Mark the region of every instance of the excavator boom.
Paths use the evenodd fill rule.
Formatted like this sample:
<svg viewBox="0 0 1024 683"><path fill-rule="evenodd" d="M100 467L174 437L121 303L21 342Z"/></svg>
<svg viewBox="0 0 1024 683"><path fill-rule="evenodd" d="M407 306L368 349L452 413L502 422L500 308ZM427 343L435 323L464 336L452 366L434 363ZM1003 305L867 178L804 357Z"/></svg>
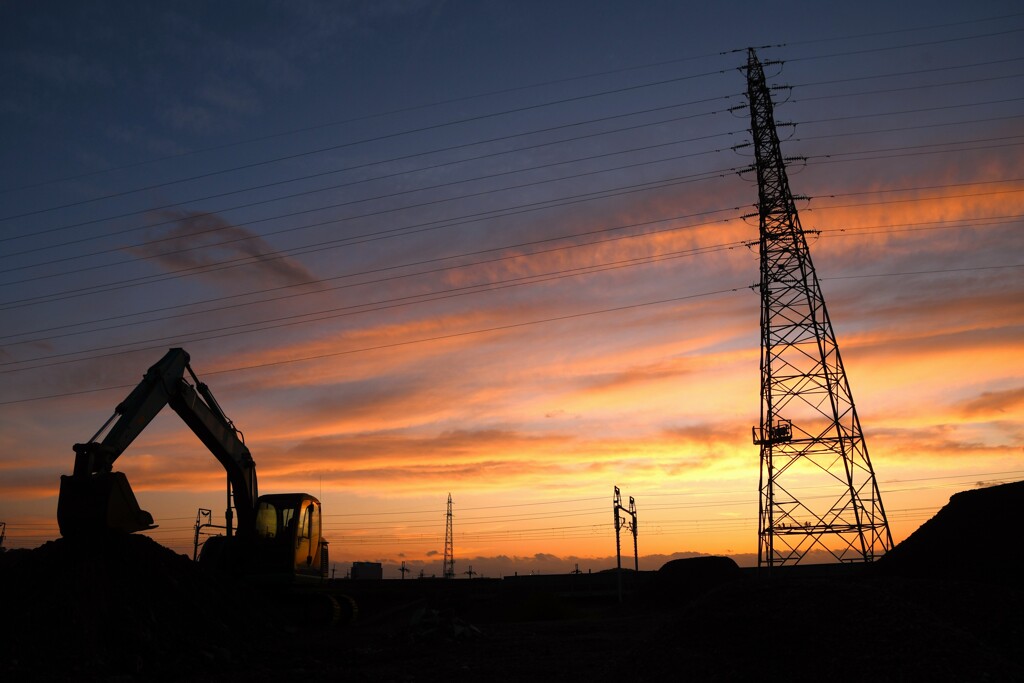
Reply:
<svg viewBox="0 0 1024 683"><path fill-rule="evenodd" d="M220 408L209 389L196 378L189 365L189 355L182 348L171 348L162 359L148 370L140 383L117 407L114 414L88 443L74 445L76 457L72 476L62 476L58 508L58 521L62 536L73 536L110 529L131 533L153 527L153 518L149 513L141 510L124 474L112 471L113 463L166 405L170 405L224 467L233 492L240 534L255 533L257 486L255 464L239 433ZM195 382L195 387L185 379L186 371ZM102 440L96 440L109 428Z"/></svg>
<svg viewBox="0 0 1024 683"><path fill-rule="evenodd" d="M75 461L73 474L61 477L58 518L61 534L66 537L89 535L111 530L129 533L153 528L153 516L141 510L124 473L113 471L113 464L164 407L169 404L227 471L228 484L227 535L208 539L198 560L224 573L258 575L263 580L319 580L327 574L329 544L322 537L320 502L310 494L292 493L258 496L255 464L241 434L223 412L209 388L196 377L189 364L190 356L181 348L172 348L147 371L139 385L117 406L114 414L87 443L74 445ZM237 536L231 536L231 504L237 512Z"/></svg>

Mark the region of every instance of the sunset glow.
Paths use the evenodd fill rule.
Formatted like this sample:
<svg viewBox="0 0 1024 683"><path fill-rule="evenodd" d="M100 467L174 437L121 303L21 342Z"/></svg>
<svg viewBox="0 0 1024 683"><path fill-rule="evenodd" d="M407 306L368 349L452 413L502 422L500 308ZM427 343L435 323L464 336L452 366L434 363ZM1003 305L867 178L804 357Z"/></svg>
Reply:
<svg viewBox="0 0 1024 683"><path fill-rule="evenodd" d="M708 30L681 41L674 33L695 19L669 2L651 16L619 7L565 35L572 11L546 8L539 37L493 8L385 2L379 9L328 11L331 23L289 9L296 33L281 45L259 45L258 31L215 22L216 7L163 18L181 32L153 38L153 52L178 66L161 71L122 37L102 49L65 34L73 20L107 22L77 7L52 38L40 27L45 11L19 5L0 8L6 81L0 120L12 141L0 156L3 330L0 349L0 511L9 547L34 547L55 537L58 479L73 467L72 444L88 440L166 348L182 346L254 454L262 493L304 491L321 498L332 556L340 572L353 561L382 561L389 579L401 562L440 574L447 494L453 496L456 559L490 576L613 565L612 487L637 500L641 569L655 569L675 553L728 554L749 565L757 551L758 453L749 431L759 418L759 322L756 185L751 173L741 48L760 44L778 89L777 119L799 207L896 542L906 537L960 489L1024 478L1024 113L1021 100L1024 19L1009 2L890 17L891 35L854 10L817 8L814 24L727 18L725 10L700 10ZM159 525L152 538L191 557L196 509L207 508L223 523L225 473L177 416L167 409L116 463Z"/></svg>

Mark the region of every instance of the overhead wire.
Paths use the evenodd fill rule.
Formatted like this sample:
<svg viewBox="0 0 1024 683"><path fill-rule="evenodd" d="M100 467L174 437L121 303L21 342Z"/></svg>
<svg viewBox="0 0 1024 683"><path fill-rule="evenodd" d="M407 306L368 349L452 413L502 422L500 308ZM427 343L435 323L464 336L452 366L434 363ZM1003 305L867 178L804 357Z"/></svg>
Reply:
<svg viewBox="0 0 1024 683"><path fill-rule="evenodd" d="M871 159L876 159L879 157L862 157L862 155L875 154L885 152L892 153L883 158L889 158L899 156L915 156L906 153L913 150L921 150L932 147L944 147L952 145L960 145L973 144L979 142L1005 142L1012 139L1017 139L1024 136L1003 136L999 137L949 141L917 145L907 145L878 148L874 150L862 150L846 153L840 152L807 157L808 161L812 160L816 163L834 163L836 157L851 156L857 156L853 161L865 161ZM10 285L49 279L97 268L109 269L111 265L105 264L101 266L90 266L76 270L64 271L47 275L39 275L32 278L9 282L1 285ZM176 254L198 249L206 249L242 241L253 239L252 236L229 241L163 253L142 257L146 258L157 258L171 254ZM41 265L112 252L139 247L122 247L115 248L43 263L17 267L10 269L15 270L26 267L34 267ZM648 162L640 162L636 164L615 167L579 174L575 174L556 179L557 180L577 178L583 175L592 175L597 173L610 172L643 165ZM23 300L18 300L3 302L0 306L8 307L13 304L28 302L41 302L47 300L46 296ZM266 254L260 254L256 256L250 256L239 259L246 263L265 262L270 255ZM948 152L970 151L992 146L988 146L959 147L955 150L940 150L939 153ZM493 194L510 188L504 187L485 191L469 196L470 197L487 194ZM523 186L528 186L547 183L551 180L543 180L510 187L515 188ZM295 212L281 216L277 216L256 220L258 222L297 215ZM357 216L344 218L338 220L349 220L370 215L381 215L382 212L374 212L370 214L361 214ZM277 233L310 227L309 224L272 232ZM383 213L405 209L420 207L424 205L412 205L412 207L407 206L394 209L387 209ZM720 177L722 173L729 171L731 169L724 169L712 173L709 177ZM433 203L462 200L468 196L440 200ZM722 149L697 153L695 155L721 153ZM538 204L544 204L556 201L562 201L567 198L559 198L555 200L546 200ZM83 296L86 292L81 289L75 289L76 296ZM652 185L658 182L665 182L680 179L678 178L670 178L666 180L653 181ZM515 207L489 211L483 215L497 211L513 210ZM341 243L345 245L351 244L351 238L345 238ZM601 194L611 190L600 190L596 199L601 199ZM205 272L211 266L205 265L198 270ZM158 281L165 280L164 275L157 276ZM381 232L393 232L395 228L390 228ZM700 176L700 173L695 176L683 176L683 178ZM664 161L671 161L679 158L675 157ZM309 210L297 213L307 213L314 210ZM135 279L132 283L137 283L141 279ZM99 291L110 291L104 287ZM320 225L324 223L315 223L311 226ZM474 214L469 217L479 216L481 214ZM179 236L167 240L179 239ZM127 264L132 261L123 261Z"/></svg>
<svg viewBox="0 0 1024 683"><path fill-rule="evenodd" d="M247 221L245 225L250 225L391 198L466 184L564 165L674 146L686 142L720 136L719 135L671 141L532 166L524 169L513 169L425 186L402 190L325 205ZM336 220L341 222L434 205L569 180L710 154L720 153L732 148L721 148L688 153L660 159L653 159L514 185L506 186L409 205L405 205ZM200 231L153 239L139 243L119 246L27 265L8 267L8 272L67 262L83 258L177 241L185 238L219 232L234 227L229 225L205 229ZM224 245L254 239L256 235L219 242L211 245L158 253L158 256ZM152 228L179 223L183 218L175 218L153 224L119 231L120 234L145 228ZM91 241L91 237L31 250L32 252ZM251 202L226 209L247 208L280 200L276 198ZM225 210L201 213L189 217L214 215ZM24 251L11 254L12 257L29 253ZM300 227L287 230L291 232L306 228Z"/></svg>
<svg viewBox="0 0 1024 683"><path fill-rule="evenodd" d="M793 62L810 61L850 56L855 56L918 47L928 47L953 43L1011 35L1022 32L1024 28L1007 28L1002 30L965 36L961 36L887 46L844 51L814 55L791 57L786 58L784 62Z"/></svg>
<svg viewBox="0 0 1024 683"><path fill-rule="evenodd" d="M343 350L306 355L301 357L245 365L217 370L208 370L204 374L211 375L259 369L386 349L399 348L419 344L467 337L589 317L684 301L745 290L746 286L730 288L668 298L589 311L572 313L540 319L511 323L473 330L432 336L410 340L399 341ZM80 395L134 387L122 384L78 391L62 392L45 396L0 401L0 405L8 405Z"/></svg>
<svg viewBox="0 0 1024 683"><path fill-rule="evenodd" d="M605 244L611 242L644 237L712 224L714 220L650 230L644 232L568 244L564 246L526 252L517 252L445 267L439 267L370 280L361 280L353 283L324 287L325 283L448 261L455 261L469 257L509 251L561 241L574 240L636 228L649 228L658 224L735 211L740 207L727 208L673 216L560 235L465 252L351 272L298 284L291 284L182 304L161 307L136 314L124 314L91 321L85 324L114 320L162 311L179 309L289 289L303 289L310 285L321 285L314 291L304 291L197 311L192 311L140 322L150 322L258 305L288 299L311 296L337 290L444 272L544 254ZM84 323L70 323L35 332L43 332L77 326ZM56 339L55 336L14 342L25 343ZM17 333L4 336L0 335L1 340L25 335ZM100 329L115 329L124 325L119 325ZM727 217L718 220L726 222L732 219ZM97 330L87 330L82 333L89 333Z"/></svg>
<svg viewBox="0 0 1024 683"><path fill-rule="evenodd" d="M587 242L578 242L560 247L525 253L517 253L440 268L417 271L387 278L363 281L312 291L302 291L285 295L183 313L132 323L125 323L65 334L19 340L13 343L36 343L71 336L188 316L199 315L257 305L288 299L322 294L329 291L442 272L455 268L459 269L564 250L580 248L625 239L644 238L664 232L703 226L716 222L712 221L658 229L641 233ZM408 262L382 268L354 272L319 280L321 285L328 281L354 278L363 275L400 269L442 261L456 260L476 255L498 252L558 241L573 239L621 230L736 210L737 206L723 209L682 215L558 236L469 252L463 252L439 258ZM1000 184L1024 181L1024 177L1008 179L881 189L819 195L828 198L939 189L980 185ZM250 292L244 295L234 295L155 309L80 323L71 323L29 333L20 333L0 335L0 340L11 339L29 334L65 329L81 325L139 316L163 310L180 309L202 304L248 296L257 292ZM837 230L848 235L870 228L875 235L882 228L893 226L866 226L865 228L841 229ZM259 293L301 288L302 285L287 285L263 290ZM1010 215L1001 218L1016 219L1020 215ZM915 230L931 230L939 228L932 226ZM820 196L812 192L809 197L814 200ZM729 222L729 217L717 219L722 222ZM955 225L964 225L962 218ZM838 207L824 206L820 210ZM837 232L825 229L822 233ZM947 229L955 226L938 226ZM723 245L708 245L715 248ZM971 195L952 195L958 197Z"/></svg>
<svg viewBox="0 0 1024 683"><path fill-rule="evenodd" d="M1011 265L1009 266L990 266L993 267L1021 267L1018 265ZM531 531L542 531L546 529L531 529ZM907 273L887 273L893 275L905 274ZM879 275L861 275L864 276L881 276ZM557 527L560 528L572 528L570 527ZM962 270L960 269L952 269L955 270ZM940 270L936 270L938 271L933 272L940 272ZM935 124L938 125L944 125L942 124ZM973 268L966 268L969 269L975 269ZM890 190L892 191L896 191L898 190ZM837 206L832 208L838 208ZM915 274L914 272L910 274ZM904 190L899 190L900 191Z"/></svg>
<svg viewBox="0 0 1024 683"><path fill-rule="evenodd" d="M994 137L993 139L995 139ZM964 143L966 143L965 141Z"/></svg>
<svg viewBox="0 0 1024 683"><path fill-rule="evenodd" d="M380 142L414 134L435 131L441 129L498 117L535 110L547 107L581 101L613 94L621 94L647 88L679 83L684 81L730 72L731 68L712 71L626 86L588 94L566 97L554 100L493 112L368 137L310 151L300 152L217 171L212 171L180 179L158 183L103 195L80 201L56 206L45 209L1 217L0 221L4 221L36 215L40 213L77 206L85 204L166 187L171 185L205 179L231 172L254 168L284 161L288 161L327 151L336 151L373 142Z"/></svg>
<svg viewBox="0 0 1024 683"><path fill-rule="evenodd" d="M331 174L353 169L376 165L377 163L381 163L431 154L441 151L446 151L460 148L468 146L473 146L487 142L534 134L536 131L532 131L525 133L519 133L512 135L504 136L486 141L469 143L447 147L440 150L432 150L411 155L407 155L393 159L367 163L347 168L333 170L305 176L293 179L289 179L241 189L182 201L196 201L254 190L261 189L281 184L293 182L300 180L318 177L327 174ZM36 231L23 235L4 238L0 238L0 242L30 236L35 236L56 230L61 230L101 221L133 215L145 211L154 209L150 208L145 210L134 211L113 216L108 216L41 231ZM970 65L958 65L913 71L905 72L897 72L897 74L882 74L869 77L862 77L859 79L842 79L845 80L863 80L869 78L879 78L888 77L894 75L900 75L927 72L932 71L965 68L969 66L975 66L1014 60L996 60L993 62L983 62ZM722 99L728 99L737 95L725 95L714 97L661 107L656 109L672 108ZM624 116L630 116L652 110L643 110L640 112L630 112L598 120L606 120L609 118L618 118ZM824 99L851 96L848 94L841 94L837 95L830 95L810 99ZM557 127L559 128L576 126L592 122L593 120L586 122L575 122ZM942 85L951 85L948 83L944 84L932 84L921 86L908 86L911 87L938 87ZM175 203L156 208L169 208L169 207L178 205L182 202ZM441 165L449 165L449 163L462 163L468 160L457 160ZM18 252L10 255L18 255L30 252ZM509 153L508 151L502 151L494 154L504 154ZM594 135L603 135L608 134L607 132L602 132ZM992 78L1007 78L1011 76L1000 76ZM322 188L311 192L323 191L327 188ZM814 85L829 82L827 81L814 83ZM282 198L276 198L268 201L277 201ZM886 91L868 91L871 92L888 92ZM220 210L230 210L237 207L230 207L232 208ZM654 124L642 124L645 126ZM550 143L544 143L545 146Z"/></svg>
<svg viewBox="0 0 1024 683"><path fill-rule="evenodd" d="M130 216L142 213L172 208L184 203L221 197L259 189L263 189L300 180L319 177L326 174L332 174L360 168L371 167L375 165L416 157L468 146L474 146L483 143L477 142L465 144L398 157L386 160L365 163L354 166L309 175L298 178L272 182L228 192L223 192L196 198L183 200L169 204L84 221L16 236L4 238L0 238L1 242L30 236L34 237L51 232L85 225L97 222L106 221ZM563 140L542 143L512 150L504 150L468 159L455 160L422 168L403 171L359 180L348 183L320 188L312 190L249 202L227 207L220 207L201 212L200 215L237 210L297 197L360 184L373 181L441 167L464 163L469 161L512 153L526 149L534 149L563 143ZM91 236L44 246L40 246L20 251L10 251L4 255L0 255L0 258L10 258L36 252L86 242L96 238ZM172 219L118 230L112 233L106 233L105 237L116 234L124 234L144 229L150 229L164 225L175 223L177 219ZM603 131L573 138L569 138L569 141L590 137L607 135L628 130L662 124L667 121L662 121L642 124L610 131ZM737 134L742 131L730 131L707 136L692 138L665 143L661 143L661 146L705 139L727 135ZM514 170L501 175L532 170L549 166L585 160L597 157L585 157L580 159L560 161L545 165ZM731 98L738 95L725 95L668 106L672 108L705 102ZM69 260L71 259L59 259L55 261L50 261L15 267L14 270L34 267ZM713 111L666 120L670 122L713 114L721 112ZM850 94L834 94L811 99L829 99L852 96ZM389 197L394 195L386 195L375 197L352 200L356 202L367 201ZM436 185L422 188L417 188L403 192L402 194L431 189L435 189ZM115 249L102 251L71 257L69 258L82 258L100 253L106 253ZM595 120L604 120L621 116L630 116L652 110L643 110L639 112L631 112L627 114ZM573 127L593 122L594 120L583 122L575 122L559 127ZM505 139L533 134L534 132L504 136L495 139ZM159 243L172 238L149 240L145 244ZM466 179L465 182L475 181L491 176L480 176ZM945 84L934 84L923 86L908 86L911 87L938 87ZM215 232L226 228L220 228L191 234L202 234L206 232ZM888 92L886 91L869 91L865 93L853 93L857 95L870 94L870 92ZM907 110L899 113L914 113L922 110ZM336 208L343 205L329 205L321 208ZM638 151L636 148L617 153L625 153L629 151ZM836 119L823 119L829 122ZM608 156L616 153L610 153L601 156ZM454 183L447 183L443 186L450 185ZM935 108L928 108L929 112ZM292 215L286 213L285 217ZM316 211L316 208L309 211ZM909 88L901 88L905 90Z"/></svg>
<svg viewBox="0 0 1024 683"><path fill-rule="evenodd" d="M437 148L343 167L326 171L204 196L184 199L174 203L120 214L101 217L4 238L0 238L0 242L31 237L131 216L149 211L175 207L183 203L191 203L259 190L340 173L350 172L473 147L570 128L574 128L722 99L728 99L740 95L726 95L711 98L644 109L541 128ZM364 183L492 158L500 156L625 132L717 114L717 109L605 131L601 131L459 159L364 179L350 183L332 186L316 190L338 189ZM87 238L92 239L131 232L161 224L139 226ZM231 207L216 209L220 212L255 206L263 202L253 202ZM85 239L46 246L50 248L80 243ZM297 197L302 193L275 198L271 201ZM38 250L26 250L13 255L32 253ZM708 138L698 136L694 141Z"/></svg>
<svg viewBox="0 0 1024 683"><path fill-rule="evenodd" d="M114 291L123 287L165 281L192 274L206 273L217 270L260 262L265 264L268 260L357 244L365 240L388 239L410 233L450 227L464 222L445 223L446 220L472 222L480 218L503 211L505 216L534 209L543 210L552 208L551 202L556 200L546 200L539 202L461 216L451 219L446 219L375 231L363 236L353 236L330 242L278 252L239 257L218 263L184 268L175 271L143 276L119 283L101 285L58 292L51 294L0 302L0 309L7 309L21 306L86 296L97 293ZM663 188L667 182L672 184L721 177L737 169L722 169L714 171L643 183L637 186L628 186L611 197L652 188ZM558 198L556 206L564 206L561 202L572 204L590 197L605 199L609 190L600 190L596 193ZM890 151L907 150L920 150L923 145L905 145L901 147L889 147Z"/></svg>
<svg viewBox="0 0 1024 683"><path fill-rule="evenodd" d="M431 523L433 527L441 527L444 508L413 510L390 510L370 512L324 514L324 518L361 518L348 522L325 522L325 532L353 540L359 537L349 534L355 530L367 530L373 533L373 537L363 537L358 543L403 543L413 540L441 539L440 528L436 534L379 534L382 529L430 528L421 515L438 515L439 519ZM681 497L749 493L744 489L710 493L689 491L669 493L639 492L640 508L644 521L644 534L695 532L695 527L707 530L738 530L749 528L757 518L703 518L667 519L657 515L652 519L644 513L674 508L643 503L646 498L662 496ZM545 511L499 515L463 517L462 512L518 508L537 508L608 500L605 495L498 505L459 507L459 527L469 524L499 524L528 522L542 519L603 514L608 513L605 507L573 508L555 512ZM880 480L879 485L924 482L934 482L926 486L884 490L894 493L1000 484L1009 476L1021 476L1024 470L1006 470L990 472L963 472L955 474ZM499 540L513 536L519 541L524 534L536 534L538 539L572 530L593 529L597 535L603 535L610 524L602 523L548 527L508 528L479 532L460 533L460 537L472 540ZM21 542L27 539L41 542L49 539L57 532L56 523L52 522L16 522L8 525L9 538ZM942 504L904 508L889 508L886 515L890 519L915 520L930 517ZM194 530L194 526L165 526L163 522L188 520L192 517L161 517L161 528L152 531L161 535ZM693 507L751 506L754 499L729 501L713 500ZM393 517L397 515L418 515L414 517L376 521L375 517ZM48 535L25 535L20 530L49 531ZM192 538L180 537L183 543L192 543ZM802 486L801 490L821 487Z"/></svg>
<svg viewBox="0 0 1024 683"><path fill-rule="evenodd" d="M252 264L258 262L262 263L283 258L374 241L423 233L473 223L492 218L501 218L574 205L595 200L605 199L730 176L737 168L724 168L719 170L699 172L639 183L622 185L611 188L488 209L458 216L436 219L395 228L387 228L254 256L243 256L212 264L205 264L154 275L142 276L118 282L71 289L49 294L0 302L0 310L69 298L75 298L101 292L108 292L128 286L158 282ZM333 219L303 226L279 230L275 234L324 225L332 225L354 219L385 214L391 209L338 219Z"/></svg>
<svg viewBox="0 0 1024 683"><path fill-rule="evenodd" d="M452 295L461 296L467 293L477 293L493 291L506 286L517 286L521 284L534 284L551 281L551 279L601 272L612 267L630 267L634 265L658 262L670 258L735 248L744 242L714 244L678 252L663 253L616 262L612 264L592 264L571 269L565 269L551 273L538 274L505 280L494 281L444 290ZM297 324L322 321L325 317L317 317L329 312L344 311L343 315L371 312L389 308L388 304L401 301L403 305L433 301L449 297L436 292L429 292L403 297L398 297L387 300L348 305L344 307L310 312L265 320L250 322L202 331L196 331L189 334L203 334L214 331L237 330L279 321L300 318L306 319ZM334 289L375 284L396 279L411 277L448 270L452 268L465 268L507 260L518 259L570 249L580 248L625 239L644 237L663 232L694 228L710 224L708 222L665 228L655 231L617 237L583 243L579 243L526 253L519 253L442 268L341 285ZM825 195L830 198L839 197L939 189L954 187L1021 182L1021 177L1012 179L922 186L842 193ZM147 340L77 351L49 355L15 361L1 362L0 366L27 363L42 360L133 346L155 340ZM915 197L906 199L866 202L818 207L819 210L901 202L926 201L931 197ZM944 199L980 196L1010 192L1019 192L1023 190L1000 191L983 193L967 193L948 195L942 195ZM263 300L202 311L205 313L267 302L271 300ZM55 337L44 337L24 341L19 343L37 342L51 340ZM275 299L305 296L310 292L302 292ZM729 222L732 218L724 217L711 222ZM244 332L263 331L266 327L257 327ZM701 213L717 213L736 209L734 208ZM494 251L514 248L510 246L487 250ZM465 253L444 259L463 258ZM125 324L100 329L112 329L130 324ZM657 222L676 220L677 218L661 219ZM392 268L401 268L408 267L407 263ZM312 293L323 294L323 289ZM999 266L994 269L1015 266ZM30 367L17 370L34 369ZM601 232L615 229L603 229ZM353 277L355 273L344 277ZM942 269L938 272L948 272ZM93 333L98 330L88 330ZM201 337L195 340L205 339Z"/></svg>
<svg viewBox="0 0 1024 683"><path fill-rule="evenodd" d="M145 212L174 207L180 204L207 200L335 174L475 146L567 128L674 108L720 100L727 100L739 95L722 95L713 97L582 121L578 121L558 126L523 132L429 150L306 175L209 195L181 200L171 204L97 218L16 236L0 238L0 242L27 237L35 237L52 232L125 217ZM404 174L437 168L572 141L611 134L705 115L697 114L606 131L481 155L464 159L459 159L422 168L371 178L331 187L338 188ZM807 83L792 87L801 87L853 80L863 80L989 65L1009 61L1018 61L1023 58L997 60L966 65L958 65L853 78ZM808 99L824 99L849 96L849 94L841 94ZM941 83L915 87L937 87L951 83ZM33 250L12 253L7 256L29 253ZM290 195L266 201L278 201L286 197L302 196ZM239 207L226 207L216 211L232 210ZM319 188L313 192L324 191L329 188ZM1010 76L1000 76L992 78L1007 78Z"/></svg>
<svg viewBox="0 0 1024 683"><path fill-rule="evenodd" d="M178 344L190 343L317 322L351 315L388 310L407 305L431 302L480 293L488 293L513 287L551 282L555 280L642 265L745 246L745 240L707 248L700 247L679 251L560 270L446 289L439 292L420 293L365 303L354 304L313 312L287 315L255 322L234 324L170 337L163 337L93 348L88 350L58 353L37 357L29 360L0 362L0 367L83 354L98 354L84 357L25 367L0 370L0 374L18 372L118 355L129 347L134 351L159 349L171 342ZM121 350L114 353L97 353L115 349ZM138 344L156 344L139 348Z"/></svg>
<svg viewBox="0 0 1024 683"><path fill-rule="evenodd" d="M17 187L2 189L0 193L30 189L44 185L74 180L109 172L128 169L159 162L212 151L216 151L267 140L396 114L405 113L502 94L593 78L725 55L746 50L731 50L646 63L637 65L511 87L394 109L275 133L141 161L114 167L109 167L71 176L53 179ZM998 21L1024 16L1021 12L984 18L911 27L828 38L808 39L763 46L762 48L780 47L857 39L895 34L903 35L907 33Z"/></svg>
<svg viewBox="0 0 1024 683"><path fill-rule="evenodd" d="M604 309L573 313L530 321L525 321L480 329L337 351L307 355L295 358L253 364L218 370L206 371L207 375L228 373L265 368L341 356L459 338L544 324L653 306L705 297L738 292L750 288L745 285L696 294L625 305ZM837 279L841 277L858 278L906 276L959 272L992 270L1024 267L1023 263L1006 265L910 271L890 273L862 274L854 276L843 276L823 277L822 280ZM76 396L134 387L130 384L117 385L24 398L0 401L0 405L9 405Z"/></svg>
<svg viewBox="0 0 1024 683"><path fill-rule="evenodd" d="M591 274L608 270L660 262L669 259L735 248L745 242L736 242L692 248L679 252L663 253L606 263L591 263L575 268L508 279L481 283L443 290L350 305L342 307L280 317L191 332L189 341L202 341L224 335L200 336L215 332L250 333L292 324L307 324L346 315L372 312L399 306L424 303L459 296L491 292L510 287L547 282L557 279ZM138 351L138 345L159 341L150 339L82 350L54 354L16 361L6 361L0 365L23 365L39 361L111 350L131 348ZM594 242L570 245L526 254L516 254L490 259L486 262L528 257L543 253L592 245L597 243L650 235L650 232ZM905 192L920 189L940 189L947 186L924 186L917 188L895 188L879 192ZM959 272L951 269L913 271L913 274ZM0 371L5 372L29 370L50 365L45 364ZM102 354L62 362L75 362L103 357L111 354ZM918 197L913 199L876 202L882 204L898 201L925 201L928 197ZM949 197L979 196L993 193L969 193L958 195L945 195ZM1016 265L999 265L986 268L992 270L1019 267ZM875 192L852 192L830 196L872 194ZM424 274L422 272L390 277L383 280ZM665 229L672 230L696 227L694 224ZM378 280L343 286L358 286L382 281ZM478 265L482 262L457 265L460 268ZM989 182L1019 182L1020 178ZM165 344L173 339L181 340L181 336L163 339ZM975 267L966 270L978 270L983 268ZM721 222L728 222L730 218L723 218Z"/></svg>
<svg viewBox="0 0 1024 683"><path fill-rule="evenodd" d="M983 140L962 140L962 141L938 143L931 145L920 145L882 148L884 150L860 151L853 153L835 153L828 155L821 155L813 157L817 164L822 162L818 160L823 160L827 163L835 162L834 157L857 155L861 156L860 160L865 160L861 155L882 152L888 152L897 153L901 151L913 150L913 148L920 148L928 146L942 146L952 144L964 144ZM69 258L82 258L104 253L109 253L120 250L126 249L131 247L120 246L120 247L52 261L34 264L30 266L20 266L10 269L15 270L27 267L34 267L50 263L69 260ZM62 271L58 273L53 273L49 275L41 275L34 278L26 279L6 283L3 285L9 285L33 281L43 279L43 280L74 273L81 270ZM230 241L195 247L189 249L205 249L212 248L226 244L248 240L260 236L251 236ZM284 231L293 231L296 229L304 229L311 226L316 226L324 223L314 223L311 225L303 225L278 231L270 232L270 234L277 233ZM278 218L294 216L295 212L283 215L260 219L255 222L259 222ZM266 255L261 255L247 258L247 262L252 262L260 260L265 260ZM422 205L412 205L412 207L401 207L384 210L387 212L421 206ZM365 217L369 214L358 214L360 215L347 217L340 220L349 220L361 217ZM101 266L93 266L85 270L99 268L109 269L111 264L105 264ZM502 191L504 188L497 188L492 190L487 190L486 194L495 193L495 191ZM610 169L605 169L606 173L615 170L622 170L623 167L613 167ZM988 141L998 141L1010 138L987 138ZM166 254L158 254L142 258L157 258ZM694 154L713 154L720 151L709 151ZM461 198L448 198L441 201L456 201ZM35 301L46 301L45 297L37 297ZM177 250L169 253L180 253L187 250ZM84 294L81 290L75 290L78 295ZM380 212L374 212L368 215L380 215ZM12 303L20 303L16 301L14 302L5 302L5 305ZM579 176L572 175L567 177L571 178ZM593 173L605 172L603 171L594 171ZM896 154L892 154L887 157L896 156ZM176 238L168 238L169 241ZM141 243L144 245L153 243ZM123 261L126 263L132 262L130 261ZM537 181L542 183L546 181ZM109 291L103 289L100 291Z"/></svg>

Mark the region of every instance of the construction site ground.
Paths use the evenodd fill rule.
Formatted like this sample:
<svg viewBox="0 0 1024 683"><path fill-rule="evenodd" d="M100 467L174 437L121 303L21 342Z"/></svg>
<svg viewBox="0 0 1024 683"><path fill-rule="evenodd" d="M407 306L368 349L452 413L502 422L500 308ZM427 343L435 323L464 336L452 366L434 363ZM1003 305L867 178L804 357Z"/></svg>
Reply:
<svg viewBox="0 0 1024 683"><path fill-rule="evenodd" d="M871 565L781 568L773 571L739 570L727 560L682 561L659 572L626 573L621 603L616 574L481 580L477 579L333 582L328 591L351 595L360 609L353 623L324 627L320 597L305 605L208 575L190 560L140 536L113 536L88 544L58 540L33 549L0 554L0 576L5 587L0 673L4 680L409 681L537 681L658 680L743 681L747 680L1024 681L1024 593L1020 585L1022 483L959 494L934 518L881 561ZM1000 524L991 524L993 512L1005 514Z"/></svg>

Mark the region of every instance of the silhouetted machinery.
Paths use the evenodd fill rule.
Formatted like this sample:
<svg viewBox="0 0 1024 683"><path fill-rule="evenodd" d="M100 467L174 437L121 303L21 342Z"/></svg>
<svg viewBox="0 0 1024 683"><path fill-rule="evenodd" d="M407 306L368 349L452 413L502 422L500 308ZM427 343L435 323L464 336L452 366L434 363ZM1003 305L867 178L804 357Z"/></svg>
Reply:
<svg viewBox="0 0 1024 683"><path fill-rule="evenodd" d="M63 537L75 537L111 531L130 533L155 528L153 516L141 509L124 473L112 471L113 464L164 407L169 404L227 471L226 535L208 539L198 560L221 570L286 580L327 577L328 545L321 535L321 509L319 500L303 492L258 496L256 466L239 430L229 420L206 385L199 381L189 364L190 356L181 348L172 348L155 364L88 443L74 445L76 457L72 476L62 475L58 505L58 523ZM232 507L237 513L237 527L232 529ZM195 384L187 382L186 371Z"/></svg>

